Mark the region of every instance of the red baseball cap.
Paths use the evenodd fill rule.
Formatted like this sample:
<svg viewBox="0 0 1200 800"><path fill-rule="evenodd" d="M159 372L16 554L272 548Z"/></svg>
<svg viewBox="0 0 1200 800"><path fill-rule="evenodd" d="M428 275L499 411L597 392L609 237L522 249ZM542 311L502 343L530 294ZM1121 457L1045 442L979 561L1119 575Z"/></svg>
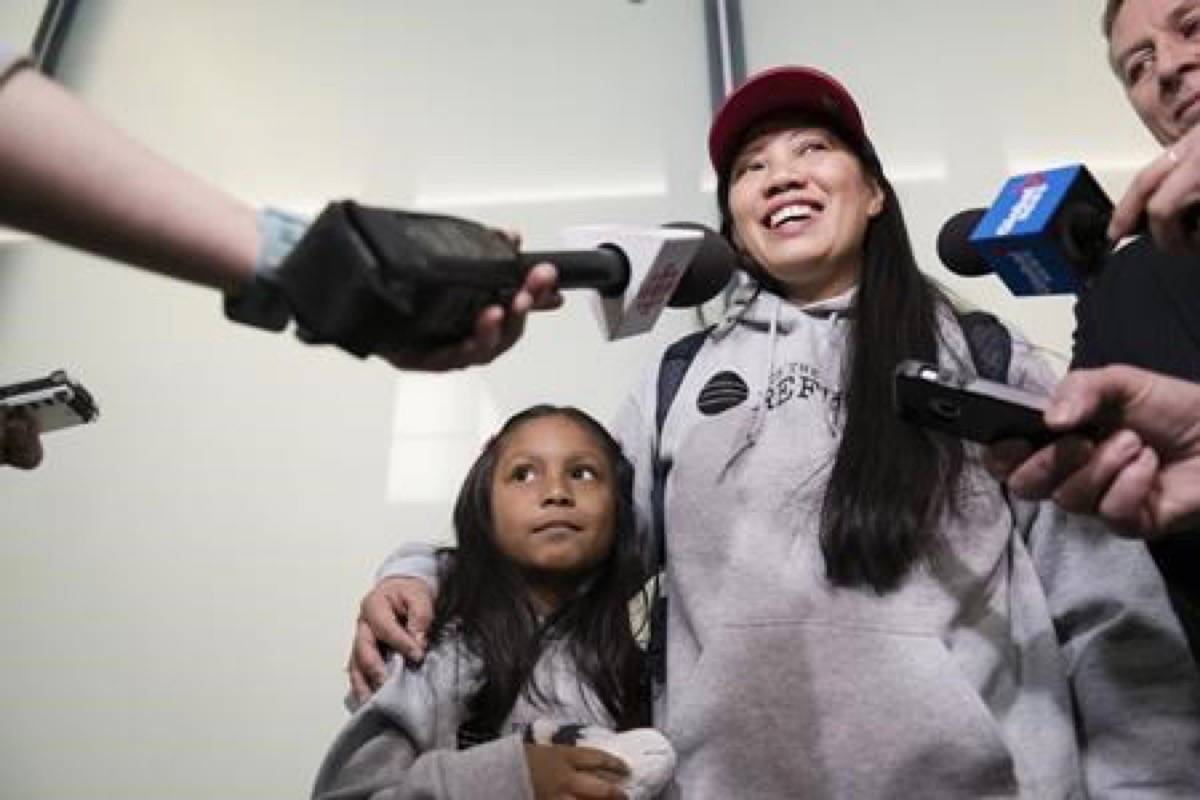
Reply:
<svg viewBox="0 0 1200 800"><path fill-rule="evenodd" d="M839 132L852 138L849 144L857 148L871 149L860 112L849 92L833 77L813 67L785 66L765 70L749 78L727 97L714 117L709 134L709 153L712 164L719 176L728 167L745 135L754 125L775 114L790 112L811 112L831 118L839 125Z"/></svg>

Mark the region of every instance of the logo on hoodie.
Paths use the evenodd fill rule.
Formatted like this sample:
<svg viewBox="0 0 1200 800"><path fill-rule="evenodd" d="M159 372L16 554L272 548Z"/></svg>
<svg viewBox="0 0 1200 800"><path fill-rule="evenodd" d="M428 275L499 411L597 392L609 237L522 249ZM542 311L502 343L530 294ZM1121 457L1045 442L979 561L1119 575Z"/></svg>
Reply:
<svg viewBox="0 0 1200 800"><path fill-rule="evenodd" d="M716 374L705 384L700 393L697 402L699 410L706 416L714 416L735 407L744 402L748 399L749 391L746 382L737 374L731 371L723 371Z"/></svg>
<svg viewBox="0 0 1200 800"><path fill-rule="evenodd" d="M826 404L835 412L839 411L842 399L841 390L824 382L819 370L810 364L800 363L791 363L776 368L771 374L766 395L766 405L769 410L773 410L793 400L805 400L816 399Z"/></svg>

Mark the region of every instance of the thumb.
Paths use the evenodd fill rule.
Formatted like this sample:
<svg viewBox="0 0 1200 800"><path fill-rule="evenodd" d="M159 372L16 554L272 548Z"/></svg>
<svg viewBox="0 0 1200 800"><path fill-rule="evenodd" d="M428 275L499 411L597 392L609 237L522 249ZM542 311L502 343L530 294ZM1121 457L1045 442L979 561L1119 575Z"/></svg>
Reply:
<svg viewBox="0 0 1200 800"><path fill-rule="evenodd" d="M425 642L425 638L433 618L432 599L427 592L413 594L408 600L406 626L407 630L423 645Z"/></svg>
<svg viewBox="0 0 1200 800"><path fill-rule="evenodd" d="M1093 417L1104 403L1121 403L1127 400L1127 381L1111 367L1098 370L1080 370L1069 372L1056 388L1044 414L1045 421L1053 429L1062 430L1077 426Z"/></svg>

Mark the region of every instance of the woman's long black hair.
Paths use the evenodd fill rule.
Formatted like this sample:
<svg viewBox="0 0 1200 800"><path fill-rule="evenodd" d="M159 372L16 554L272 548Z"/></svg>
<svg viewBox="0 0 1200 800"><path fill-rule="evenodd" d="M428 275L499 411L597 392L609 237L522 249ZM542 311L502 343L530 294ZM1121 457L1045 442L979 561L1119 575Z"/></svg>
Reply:
<svg viewBox="0 0 1200 800"><path fill-rule="evenodd" d="M633 469L613 437L593 418L577 408L538 405L514 415L487 444L466 477L456 501L453 518L458 545L452 557L439 559L443 566L430 639L435 644L447 630L457 630L467 648L482 662L482 683L468 702L469 738L486 739L499 735L521 692L534 701L548 696L534 681L534 667L548 642L563 641L582 685L590 687L621 730L646 724L647 704L642 696L643 659L632 629L628 603L640 587L642 568L636 545L633 500ZM525 577L496 547L491 486L502 444L514 430L530 421L552 416L564 417L580 425L594 437L608 457L616 506L613 546L607 558L582 580L578 592L559 606L548 618L539 619Z"/></svg>
<svg viewBox="0 0 1200 800"><path fill-rule="evenodd" d="M935 561L940 547L939 520L957 511L956 492L963 471L964 451L958 439L932 433L899 419L893 408L893 372L899 361L910 358L936 363L939 350L939 314L952 309L952 302L918 268L897 196L871 146L846 136L835 121L818 118L807 121L831 131L852 149L869 180L874 180L884 194L883 208L868 224L843 373L844 426L824 498L821 522L821 543L828 579L837 586L868 587L881 594L895 590L915 566ZM731 173L727 167L719 177L718 198L723 233L732 239L732 217L729 204ZM782 294L782 286L747 257L745 267L767 290Z"/></svg>

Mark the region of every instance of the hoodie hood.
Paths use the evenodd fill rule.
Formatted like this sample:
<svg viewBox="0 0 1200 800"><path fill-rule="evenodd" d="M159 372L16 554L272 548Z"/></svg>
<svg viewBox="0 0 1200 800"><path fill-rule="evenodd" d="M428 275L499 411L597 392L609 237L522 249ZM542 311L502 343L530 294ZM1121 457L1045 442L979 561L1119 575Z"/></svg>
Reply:
<svg viewBox="0 0 1200 800"><path fill-rule="evenodd" d="M794 316L800 314L818 318L836 318L847 319L852 317L857 286L835 297L808 303L794 303L767 289L750 275L743 273L744 281L735 290L713 334L714 338L721 339L735 326L740 324L768 332L773 321L779 322L781 334L787 335L794 326ZM777 317L774 309L788 305L794 312L788 316L781 311Z"/></svg>

